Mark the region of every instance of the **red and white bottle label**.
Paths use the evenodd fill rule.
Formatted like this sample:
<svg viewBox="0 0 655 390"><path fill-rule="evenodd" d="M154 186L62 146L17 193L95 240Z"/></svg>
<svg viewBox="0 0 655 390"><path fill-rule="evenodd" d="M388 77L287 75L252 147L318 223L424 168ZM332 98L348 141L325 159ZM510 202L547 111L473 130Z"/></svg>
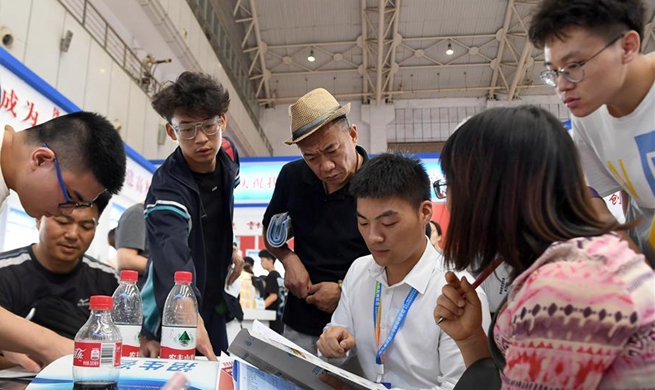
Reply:
<svg viewBox="0 0 655 390"><path fill-rule="evenodd" d="M122 344L122 357L138 357L140 349L139 335L140 333L141 327L137 325L116 325L119 330L120 330L123 341Z"/></svg>
<svg viewBox="0 0 655 390"><path fill-rule="evenodd" d="M73 360L73 365L77 367L101 367L112 366L117 367L120 365L121 349L121 343L84 342L76 341L75 346Z"/></svg>
<svg viewBox="0 0 655 390"><path fill-rule="evenodd" d="M196 341L196 327L173 327L163 326L162 331L160 357L164 359L189 360L195 359Z"/></svg>

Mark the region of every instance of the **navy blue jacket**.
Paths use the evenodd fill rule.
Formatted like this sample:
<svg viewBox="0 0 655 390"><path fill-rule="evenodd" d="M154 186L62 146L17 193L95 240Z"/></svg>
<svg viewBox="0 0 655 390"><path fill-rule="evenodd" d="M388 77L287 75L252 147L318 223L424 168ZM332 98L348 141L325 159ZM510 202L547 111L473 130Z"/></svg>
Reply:
<svg viewBox="0 0 655 390"><path fill-rule="evenodd" d="M221 253L211 257L222 262L220 275L206 275L207 264L202 223L201 218L205 215L198 187L179 146L155 172L146 198L144 215L146 220L147 234L150 250L145 283L142 291L144 318L143 328L145 336L150 339L160 337L161 319L166 298L170 290L174 285L174 272L179 271L188 271L193 273L194 277L193 287L201 310L205 287L210 283L224 285L228 268L232 262L233 242L233 233L232 224L234 199L233 195L234 189L239 183L239 157L230 140L224 137L222 146L217 155L217 164L221 164L222 179L221 183L222 199L230 200L223 205L223 219L216 228L216 240L220 240Z"/></svg>

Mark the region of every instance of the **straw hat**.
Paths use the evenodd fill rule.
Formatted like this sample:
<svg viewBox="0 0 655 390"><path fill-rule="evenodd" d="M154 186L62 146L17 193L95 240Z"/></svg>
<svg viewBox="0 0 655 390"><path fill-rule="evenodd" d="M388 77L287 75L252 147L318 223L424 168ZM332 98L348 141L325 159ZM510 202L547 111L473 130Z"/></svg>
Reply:
<svg viewBox="0 0 655 390"><path fill-rule="evenodd" d="M302 97L295 103L289 107L289 112L291 124L291 131L292 137L284 142L288 145L294 144L306 138L322 126L331 121L341 116L348 114L350 110L350 103L340 106L336 99L326 90L322 88L318 88L311 91Z"/></svg>

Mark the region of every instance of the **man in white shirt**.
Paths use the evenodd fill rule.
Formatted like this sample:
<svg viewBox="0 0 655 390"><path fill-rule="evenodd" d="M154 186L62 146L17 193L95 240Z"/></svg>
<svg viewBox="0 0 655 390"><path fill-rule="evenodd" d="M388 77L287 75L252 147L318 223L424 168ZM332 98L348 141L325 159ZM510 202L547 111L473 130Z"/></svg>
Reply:
<svg viewBox="0 0 655 390"><path fill-rule="evenodd" d="M531 22L529 34L531 40L536 46L544 49L546 70L540 75L544 83L554 87L571 112L574 137L586 178L592 193L594 204L602 217L611 217L602 198L621 190L627 222L635 222L636 226L627 233L655 267L655 218L655 165L652 158L655 153L655 54L641 54L641 43L644 38L644 25L647 12L644 0L546 0L541 2Z"/></svg>
<svg viewBox="0 0 655 390"><path fill-rule="evenodd" d="M356 355L367 379L381 383L390 388L415 389L453 389L466 367L456 343L436 325L432 316L436 301L444 286L446 269L442 257L430 243L425 233L425 228L432 215L429 177L418 159L395 153L387 153L370 160L356 175L350 185L350 191L357 199L357 214L359 230L372 254L355 260L343 281L341 296L338 306L317 344L320 353L338 364ZM480 288L478 293L483 303L485 329L491 321L485 295ZM348 386L331 377L324 377L325 381L338 390ZM471 280L471 275L462 271L459 276L465 275Z"/></svg>

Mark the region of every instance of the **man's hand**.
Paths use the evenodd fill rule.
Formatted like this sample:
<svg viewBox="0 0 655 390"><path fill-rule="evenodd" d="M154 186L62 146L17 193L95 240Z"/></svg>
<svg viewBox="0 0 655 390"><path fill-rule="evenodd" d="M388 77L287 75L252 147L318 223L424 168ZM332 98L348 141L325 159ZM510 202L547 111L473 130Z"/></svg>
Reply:
<svg viewBox="0 0 655 390"><path fill-rule="evenodd" d="M198 322L196 338L196 349L205 356L209 360L217 361L216 355L215 355L207 332L202 317L198 314Z"/></svg>
<svg viewBox="0 0 655 390"><path fill-rule="evenodd" d="M336 309L339 302L341 291L337 283L333 282L323 282L309 286L308 295L305 301L309 304L312 304L316 306L322 311L329 313L333 313Z"/></svg>
<svg viewBox="0 0 655 390"><path fill-rule="evenodd" d="M4 357L9 361L15 364L20 366L26 370L32 372L37 373L41 371L42 367L40 364L33 360L25 354L7 351L3 351Z"/></svg>
<svg viewBox="0 0 655 390"><path fill-rule="evenodd" d="M283 265L285 269L285 286L293 295L301 299L307 299L309 287L311 285L311 281L308 272L296 254L292 252L283 260Z"/></svg>
<svg viewBox="0 0 655 390"><path fill-rule="evenodd" d="M230 276L228 280L228 285L230 285L236 281L240 276L244 266L244 260L240 255L237 249L233 250L232 258L233 266L234 266L233 271Z"/></svg>
<svg viewBox="0 0 655 390"><path fill-rule="evenodd" d="M345 383L337 377L325 372L324 372L319 375L319 379L336 390L355 390L355 388Z"/></svg>
<svg viewBox="0 0 655 390"><path fill-rule="evenodd" d="M160 348L160 343L155 340L149 340L142 336L139 338L140 344L140 350L139 355L140 357L155 358L159 358Z"/></svg>
<svg viewBox="0 0 655 390"><path fill-rule="evenodd" d="M339 326L335 326L328 329L320 336L316 344L318 349L322 355L328 358L341 358L345 357L347 352L355 346L355 339L347 329Z"/></svg>

